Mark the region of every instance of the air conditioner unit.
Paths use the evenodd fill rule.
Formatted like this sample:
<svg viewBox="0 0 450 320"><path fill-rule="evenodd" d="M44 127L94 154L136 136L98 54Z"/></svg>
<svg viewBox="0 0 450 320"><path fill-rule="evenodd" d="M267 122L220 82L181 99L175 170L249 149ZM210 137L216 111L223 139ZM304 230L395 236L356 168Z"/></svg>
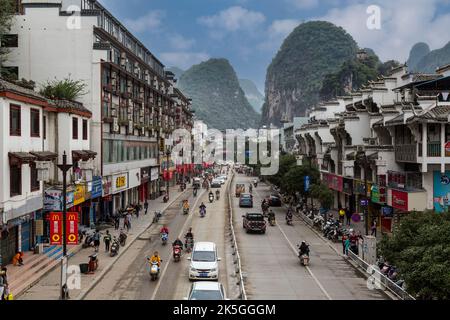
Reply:
<svg viewBox="0 0 450 320"><path fill-rule="evenodd" d="M357 152L363 152L364 150L363 146L357 146Z"/></svg>
<svg viewBox="0 0 450 320"><path fill-rule="evenodd" d="M111 116L113 117L117 117L117 109L111 109Z"/></svg>
<svg viewBox="0 0 450 320"><path fill-rule="evenodd" d="M371 146L377 145L375 144L377 143L376 139L371 139L369 143Z"/></svg>
<svg viewBox="0 0 450 320"><path fill-rule="evenodd" d="M118 118L113 118L113 132L118 132L120 131L120 127L118 123Z"/></svg>
<svg viewBox="0 0 450 320"><path fill-rule="evenodd" d="M116 86L117 82L115 78L112 78L111 80L111 84L114 88Z"/></svg>
<svg viewBox="0 0 450 320"><path fill-rule="evenodd" d="M112 80L113 79L116 79L117 77L117 73L113 71L111 75Z"/></svg>

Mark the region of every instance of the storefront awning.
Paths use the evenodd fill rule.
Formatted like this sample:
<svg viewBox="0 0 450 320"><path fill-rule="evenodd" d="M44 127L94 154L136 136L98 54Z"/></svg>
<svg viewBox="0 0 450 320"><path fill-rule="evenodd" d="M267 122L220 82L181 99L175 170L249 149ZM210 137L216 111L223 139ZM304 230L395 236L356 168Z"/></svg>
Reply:
<svg viewBox="0 0 450 320"><path fill-rule="evenodd" d="M84 161L88 161L90 159L95 159L97 153L89 150L76 150L72 151L72 157L74 162L80 161L80 160Z"/></svg>
<svg viewBox="0 0 450 320"><path fill-rule="evenodd" d="M55 160L58 156L57 154L52 152L47 151L44 151L40 152L30 152L30 154L31 154L37 158L37 161L51 161Z"/></svg>
<svg viewBox="0 0 450 320"><path fill-rule="evenodd" d="M36 159L36 157L30 153L26 152L10 152L8 153L10 164L15 165L28 164L35 161Z"/></svg>

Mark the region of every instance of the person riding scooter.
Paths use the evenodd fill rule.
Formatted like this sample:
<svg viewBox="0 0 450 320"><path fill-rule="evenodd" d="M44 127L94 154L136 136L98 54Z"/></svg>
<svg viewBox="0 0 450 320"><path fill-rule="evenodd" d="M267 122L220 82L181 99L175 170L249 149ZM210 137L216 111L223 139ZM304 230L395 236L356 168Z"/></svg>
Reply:
<svg viewBox="0 0 450 320"><path fill-rule="evenodd" d="M188 200L184 200L183 203L183 212L184 214L188 214L189 212L190 207L189 202Z"/></svg>
<svg viewBox="0 0 450 320"><path fill-rule="evenodd" d="M216 190L216 200L219 200L220 198L220 191L218 190Z"/></svg>
<svg viewBox="0 0 450 320"><path fill-rule="evenodd" d="M199 208L200 210L200 214L203 215L201 214L205 215L206 213L206 207L204 203L202 202Z"/></svg>
<svg viewBox="0 0 450 320"><path fill-rule="evenodd" d="M310 248L309 250L309 245L304 241L302 241L301 245L299 247L299 257L301 257L306 254L309 258Z"/></svg>
<svg viewBox="0 0 450 320"><path fill-rule="evenodd" d="M162 260L159 255L158 251L155 251L153 255L149 260L150 264L155 262L157 263L159 268L160 268Z"/></svg>
<svg viewBox="0 0 450 320"><path fill-rule="evenodd" d="M212 191L210 191L209 194L209 201L212 203L214 200L214 195Z"/></svg>
<svg viewBox="0 0 450 320"><path fill-rule="evenodd" d="M269 214L268 212L268 220L271 225L275 225L276 218L275 217L275 212L274 214L273 210L270 210Z"/></svg>
<svg viewBox="0 0 450 320"><path fill-rule="evenodd" d="M251 183L249 186L249 191L251 194L253 190L253 186Z"/></svg>
<svg viewBox="0 0 450 320"><path fill-rule="evenodd" d="M288 209L287 213L286 214L286 220L288 224L292 224L293 216L292 209Z"/></svg>

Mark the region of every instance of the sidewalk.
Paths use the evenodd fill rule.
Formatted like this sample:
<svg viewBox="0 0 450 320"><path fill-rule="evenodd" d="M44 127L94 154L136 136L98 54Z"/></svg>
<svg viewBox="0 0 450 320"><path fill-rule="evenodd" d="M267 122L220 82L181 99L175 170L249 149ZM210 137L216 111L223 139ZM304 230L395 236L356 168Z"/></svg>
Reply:
<svg viewBox="0 0 450 320"><path fill-rule="evenodd" d="M20 297L21 300L55 300L60 298L60 282L61 272L60 263L62 255L60 246L54 246L46 249L44 254L36 255L31 254L26 254L24 258L24 266L18 267L12 265L8 265L8 277L11 291L16 299ZM76 289L70 290L69 294L71 299L75 299L80 295L86 294L91 287L109 270L114 263L127 249L135 240L151 226L155 211L164 211L172 204L180 201L183 193L179 191L179 186L175 186L170 188L170 201L164 204L162 196L154 200L148 200L149 206L147 215L144 215L145 209L141 210L139 218L133 216L125 247L120 247L119 254L115 257L110 257L109 253L105 252L105 246L102 238L98 254L99 264L98 270L92 275L81 275L81 284L80 289ZM90 254L96 253L93 248L82 249L82 244L76 246L68 247L69 258L68 262L68 266L75 265L77 266L82 263L88 263ZM119 232L112 227L101 231L102 235L106 234L106 230L109 230L110 234L118 237ZM120 227L123 228L123 220L121 219ZM184 192L190 192L188 189Z"/></svg>

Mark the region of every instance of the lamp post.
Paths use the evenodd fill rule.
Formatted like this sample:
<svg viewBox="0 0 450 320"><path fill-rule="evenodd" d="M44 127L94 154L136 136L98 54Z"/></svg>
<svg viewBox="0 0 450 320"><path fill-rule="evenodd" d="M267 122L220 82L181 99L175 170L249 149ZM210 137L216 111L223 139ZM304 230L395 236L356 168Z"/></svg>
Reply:
<svg viewBox="0 0 450 320"><path fill-rule="evenodd" d="M167 147L166 154L166 158L167 174L166 191L167 197L169 200L169 194L170 178L170 173L169 158L170 154L169 147Z"/></svg>
<svg viewBox="0 0 450 320"><path fill-rule="evenodd" d="M363 163L364 169L364 204L363 208L364 212L364 216L365 228L366 236L369 235L369 229L368 212L368 208L369 200L367 196L367 185L368 181L367 177L368 169L368 160L366 155L362 153L360 153L358 157L361 162Z"/></svg>
<svg viewBox="0 0 450 320"><path fill-rule="evenodd" d="M66 280L67 280L66 275L66 270L65 265L67 262L67 253L66 234L66 230L67 198L67 173L74 165L67 163L67 156L64 150L63 157L63 163L58 165L58 168L62 171L63 175L63 192L62 190L63 222L62 230L63 232L62 236L63 246L63 253L61 271L61 297L60 295L61 300L65 300L67 298L68 292Z"/></svg>

